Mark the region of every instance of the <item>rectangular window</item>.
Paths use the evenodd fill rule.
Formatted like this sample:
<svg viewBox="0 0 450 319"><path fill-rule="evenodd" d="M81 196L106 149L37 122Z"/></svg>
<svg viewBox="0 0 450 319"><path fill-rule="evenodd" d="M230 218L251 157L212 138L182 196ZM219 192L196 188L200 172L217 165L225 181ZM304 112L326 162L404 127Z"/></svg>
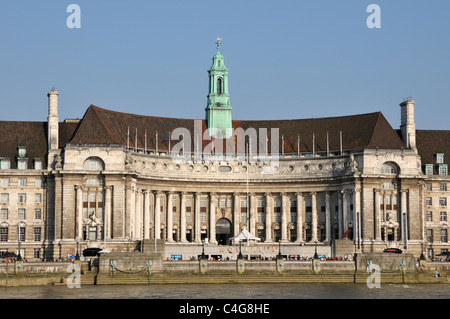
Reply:
<svg viewBox="0 0 450 319"><path fill-rule="evenodd" d="M186 212L186 222L191 222L192 221L191 216L191 212Z"/></svg>
<svg viewBox="0 0 450 319"><path fill-rule="evenodd" d="M246 212L241 212L241 222L244 223L247 221L247 216Z"/></svg>
<svg viewBox="0 0 450 319"><path fill-rule="evenodd" d="M259 211L257 216L258 222L263 223L265 222L265 214L260 212Z"/></svg>
<svg viewBox="0 0 450 319"><path fill-rule="evenodd" d="M431 183L427 183L426 186L426 191L432 191L432 184Z"/></svg>
<svg viewBox="0 0 450 319"><path fill-rule="evenodd" d="M93 226L89 227L89 240L95 240L93 241L97 240L97 227Z"/></svg>
<svg viewBox="0 0 450 319"><path fill-rule="evenodd" d="M34 167L36 170L40 170L43 169L42 160L40 159L35 159L34 162Z"/></svg>
<svg viewBox="0 0 450 319"><path fill-rule="evenodd" d="M0 241L3 242L7 242L8 240L8 228L6 227L1 227L0 230Z"/></svg>
<svg viewBox="0 0 450 319"><path fill-rule="evenodd" d="M8 203L9 201L9 194L7 193L1 193L0 198L0 202L4 203Z"/></svg>
<svg viewBox="0 0 450 319"><path fill-rule="evenodd" d="M274 221L280 223L281 221L281 213L277 212L275 212L274 216L274 218L275 216Z"/></svg>
<svg viewBox="0 0 450 319"><path fill-rule="evenodd" d="M83 218L85 218L85 219L89 217L88 214L88 208L87 207L83 207Z"/></svg>
<svg viewBox="0 0 450 319"><path fill-rule="evenodd" d="M42 179L40 178L36 178L35 181L35 186L38 187L42 187Z"/></svg>
<svg viewBox="0 0 450 319"><path fill-rule="evenodd" d="M200 199L200 207L207 207L207 200L205 199Z"/></svg>
<svg viewBox="0 0 450 319"><path fill-rule="evenodd" d="M425 164L425 174L427 175L431 175L429 176L433 175L433 165L431 164Z"/></svg>
<svg viewBox="0 0 450 319"><path fill-rule="evenodd" d="M297 213L295 212L291 212L291 222L296 223L297 221Z"/></svg>
<svg viewBox="0 0 450 319"><path fill-rule="evenodd" d="M96 193L90 193L89 196L89 200L91 203L95 203L96 201Z"/></svg>
<svg viewBox="0 0 450 319"><path fill-rule="evenodd" d="M220 199L220 207L226 207L226 199Z"/></svg>
<svg viewBox="0 0 450 319"><path fill-rule="evenodd" d="M447 206L447 198L445 197L441 197L440 196L439 201L440 206Z"/></svg>
<svg viewBox="0 0 450 319"><path fill-rule="evenodd" d="M40 220L42 217L42 213L41 208L36 208L35 211L35 219L36 219Z"/></svg>
<svg viewBox="0 0 450 319"><path fill-rule="evenodd" d="M10 160L6 158L2 158L1 160L0 158L0 169L10 169Z"/></svg>
<svg viewBox="0 0 450 319"><path fill-rule="evenodd" d="M34 230L34 241L39 241L37 242L41 241L41 228L39 227L35 227Z"/></svg>
<svg viewBox="0 0 450 319"><path fill-rule="evenodd" d="M1 181L1 186L4 187L9 187L10 183L10 182L9 178L2 178Z"/></svg>
<svg viewBox="0 0 450 319"><path fill-rule="evenodd" d="M436 163L440 164L444 163L444 154L442 153L437 153L436 156Z"/></svg>
<svg viewBox="0 0 450 319"><path fill-rule="evenodd" d="M431 229L427 229L426 234L427 232L427 242L431 243L432 241L433 243L433 230Z"/></svg>
<svg viewBox="0 0 450 319"><path fill-rule="evenodd" d="M83 202L88 202L88 193L84 192L83 193Z"/></svg>
<svg viewBox="0 0 450 319"><path fill-rule="evenodd" d="M447 164L440 164L438 168L439 174L441 176L447 176L448 174L448 169Z"/></svg>
<svg viewBox="0 0 450 319"><path fill-rule="evenodd" d="M35 203L41 203L42 201L42 194L40 193L35 193Z"/></svg>
<svg viewBox="0 0 450 319"><path fill-rule="evenodd" d="M22 220L25 219L26 219L26 209L24 208L19 208L18 211L18 218Z"/></svg>
<svg viewBox="0 0 450 319"><path fill-rule="evenodd" d="M190 198L186 198L186 199L185 203L186 207L191 207L191 199Z"/></svg>
<svg viewBox="0 0 450 319"><path fill-rule="evenodd" d="M441 242L448 242L448 234L447 229L441 229Z"/></svg>
<svg viewBox="0 0 450 319"><path fill-rule="evenodd" d="M432 198L430 197L426 197L426 205L428 206L432 206Z"/></svg>
<svg viewBox="0 0 450 319"><path fill-rule="evenodd" d="M429 210L426 214L426 221L428 222L432 222L432 212L430 211Z"/></svg>
<svg viewBox="0 0 450 319"><path fill-rule="evenodd" d="M18 159L17 165L18 163L18 169L27 169L28 163L29 162L25 159Z"/></svg>
<svg viewBox="0 0 450 319"><path fill-rule="evenodd" d="M247 199L245 198L243 199L241 199L240 203L241 201L241 207L247 207Z"/></svg>
<svg viewBox="0 0 450 319"><path fill-rule="evenodd" d="M25 240L25 228L23 227L19 227L19 231L18 235L19 239L20 242L24 242Z"/></svg>
<svg viewBox="0 0 450 319"><path fill-rule="evenodd" d="M2 208L0 211L0 219L5 220L9 219L8 218L9 213L9 209L7 208Z"/></svg>
<svg viewBox="0 0 450 319"><path fill-rule="evenodd" d="M18 196L18 202L21 203L25 203L26 201L26 194L24 193L19 193Z"/></svg>
<svg viewBox="0 0 450 319"><path fill-rule="evenodd" d="M439 190L442 191L447 191L447 185L446 183L442 183L440 184L439 185Z"/></svg>
<svg viewBox="0 0 450 319"><path fill-rule="evenodd" d="M260 208L265 207L265 200L263 199L258 199L257 202L257 207L258 207Z"/></svg>
<svg viewBox="0 0 450 319"><path fill-rule="evenodd" d="M446 222L447 220L447 212L445 211L441 211L440 214L440 221L442 222Z"/></svg>
<svg viewBox="0 0 450 319"><path fill-rule="evenodd" d="M26 178L19 178L18 181L18 186L21 187L25 187L27 186L27 182Z"/></svg>
<svg viewBox="0 0 450 319"><path fill-rule="evenodd" d="M207 222L207 217L206 212L201 212L200 215L200 221L204 223Z"/></svg>

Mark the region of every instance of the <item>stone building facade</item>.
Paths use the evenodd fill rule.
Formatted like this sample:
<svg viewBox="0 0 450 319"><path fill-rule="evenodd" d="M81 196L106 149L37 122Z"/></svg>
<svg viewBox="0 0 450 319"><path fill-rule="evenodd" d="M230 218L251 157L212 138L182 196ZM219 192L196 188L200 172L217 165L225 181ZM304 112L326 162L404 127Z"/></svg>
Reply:
<svg viewBox="0 0 450 319"><path fill-rule="evenodd" d="M118 112L91 105L81 120L58 120L58 92L52 89L48 94L48 122L1 122L0 157L0 251L19 252L26 259L64 259L87 248L99 248L116 251L134 251L143 240L163 240L168 250L186 258L186 251L201 253L204 242L209 247L234 245L232 239L244 229L260 239L260 246L278 244L286 255L298 255L299 247L317 247L326 253L336 240L346 239L353 244L355 252L378 252L392 246L419 256L423 252L432 256L449 249L447 203L449 198L447 165L450 154L450 131L416 130L414 122L414 101L408 100L400 104L401 128L394 130L380 112L341 117L264 121L231 121L220 119L220 131L230 130L223 139L211 133L211 115L220 114L220 105L210 104L211 96L226 94L226 112L230 113L227 76L217 80L218 72L211 72L206 120L151 117ZM224 68L223 56L215 54L212 67L217 67L219 58ZM227 89L217 89L221 84Z"/></svg>

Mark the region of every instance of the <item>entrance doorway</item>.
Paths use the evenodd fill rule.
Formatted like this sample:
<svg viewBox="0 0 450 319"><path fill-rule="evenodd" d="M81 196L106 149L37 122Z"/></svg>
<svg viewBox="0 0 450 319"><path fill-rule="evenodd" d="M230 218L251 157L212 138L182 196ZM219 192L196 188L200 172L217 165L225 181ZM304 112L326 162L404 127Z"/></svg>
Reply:
<svg viewBox="0 0 450 319"><path fill-rule="evenodd" d="M216 239L219 245L228 245L232 234L231 231L232 227L231 226L231 222L226 218L220 218L216 223Z"/></svg>

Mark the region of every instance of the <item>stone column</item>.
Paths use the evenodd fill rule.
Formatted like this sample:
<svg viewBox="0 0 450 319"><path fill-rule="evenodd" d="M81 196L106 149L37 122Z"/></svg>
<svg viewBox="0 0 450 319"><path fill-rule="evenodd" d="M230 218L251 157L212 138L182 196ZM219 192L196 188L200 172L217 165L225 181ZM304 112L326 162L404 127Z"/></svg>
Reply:
<svg viewBox="0 0 450 319"><path fill-rule="evenodd" d="M76 196L77 200L76 209L77 210L76 215L76 221L77 231L76 238L81 240L83 232L82 234L83 227L82 229L83 209L83 196L82 191L83 187L81 185L77 185L76 187L75 185L76 191Z"/></svg>
<svg viewBox="0 0 450 319"><path fill-rule="evenodd" d="M200 193L196 192L195 195L195 205L194 209L195 209L194 213L195 231L195 242L200 243L201 243L201 238L200 219Z"/></svg>
<svg viewBox="0 0 450 319"><path fill-rule="evenodd" d="M272 198L270 193L265 193L265 229L266 237L265 242L272 242L272 218L273 214L272 213L273 207L272 202Z"/></svg>
<svg viewBox="0 0 450 319"><path fill-rule="evenodd" d="M142 191L140 190L136 190L136 196L135 201L136 199L135 218L135 229L134 234L135 232L135 238L139 240L140 238L141 240L141 225L142 205L142 199L141 201L142 195Z"/></svg>
<svg viewBox="0 0 450 319"><path fill-rule="evenodd" d="M343 233L343 192L345 191L341 190L338 194L338 233L339 231L338 238L341 239L342 239Z"/></svg>
<svg viewBox="0 0 450 319"><path fill-rule="evenodd" d="M135 221L136 201L136 190L134 186L132 186L131 190L130 209L130 216L129 214L130 222L129 220L130 226L130 236L131 238L135 238L135 229L131 227L132 224L134 228L135 222Z"/></svg>
<svg viewBox="0 0 450 319"><path fill-rule="evenodd" d="M184 243L185 242L187 242L186 235L186 193L184 192L181 193L180 213L180 241Z"/></svg>
<svg viewBox="0 0 450 319"><path fill-rule="evenodd" d="M112 186L105 186L105 193L104 222L104 235L106 239L111 239L111 196Z"/></svg>
<svg viewBox="0 0 450 319"><path fill-rule="evenodd" d="M160 196L161 192L160 191L156 191L158 192L155 192L155 214L154 218L155 230L155 239L161 239L161 200Z"/></svg>
<svg viewBox="0 0 450 319"><path fill-rule="evenodd" d="M375 239L377 240L381 240L381 228L380 209L380 190L378 189L374 189L374 194L375 210L375 214L374 218L375 222L375 230L374 228L375 234Z"/></svg>
<svg viewBox="0 0 450 319"><path fill-rule="evenodd" d="M348 229L348 208L349 204L348 197L348 190L343 190L343 222L342 220L343 228L343 233L345 233Z"/></svg>
<svg viewBox="0 0 450 319"><path fill-rule="evenodd" d="M287 226L288 222L287 213L288 215L288 210L287 208L291 206L287 204L288 199L286 193L281 193L281 204L282 208L281 217L281 241L283 242L287 242L287 234L288 228Z"/></svg>
<svg viewBox="0 0 450 319"><path fill-rule="evenodd" d="M312 237L311 236L311 241L314 242L318 240L317 231L317 207L316 197L317 193L315 192L311 192L310 195L311 195L312 205L312 229L311 233Z"/></svg>
<svg viewBox="0 0 450 319"><path fill-rule="evenodd" d="M173 197L173 192L168 192L167 195L167 241L169 242L173 242L173 203L172 205Z"/></svg>
<svg viewBox="0 0 450 319"><path fill-rule="evenodd" d="M215 225L216 221L215 210L215 193L211 192L213 193L210 193L210 209L209 222L210 220L209 242L212 244L216 244L217 242L216 238Z"/></svg>
<svg viewBox="0 0 450 319"><path fill-rule="evenodd" d="M150 191L148 190L147 189L144 193L144 239L150 239Z"/></svg>
<svg viewBox="0 0 450 319"><path fill-rule="evenodd" d="M361 222L360 217L361 211L360 206L361 208L360 201L361 189L356 187L353 193L353 224L354 242L359 243L361 239Z"/></svg>
<svg viewBox="0 0 450 319"><path fill-rule="evenodd" d="M233 196L233 207L234 211L233 216L234 236L238 235L239 234L239 230L240 212L240 200L239 193L234 193Z"/></svg>
<svg viewBox="0 0 450 319"><path fill-rule="evenodd" d="M330 193L326 191L325 196L326 215L326 236L325 240L328 241L332 240L331 239L331 221L330 202Z"/></svg>
<svg viewBox="0 0 450 319"><path fill-rule="evenodd" d="M304 205L304 201L302 193L296 193L297 201L297 242L303 242L303 223Z"/></svg>
<svg viewBox="0 0 450 319"><path fill-rule="evenodd" d="M401 192L401 223L402 233L401 237L403 242L404 247L407 248L408 244L408 240L407 221L408 212L407 205L407 197L408 189L402 189Z"/></svg>

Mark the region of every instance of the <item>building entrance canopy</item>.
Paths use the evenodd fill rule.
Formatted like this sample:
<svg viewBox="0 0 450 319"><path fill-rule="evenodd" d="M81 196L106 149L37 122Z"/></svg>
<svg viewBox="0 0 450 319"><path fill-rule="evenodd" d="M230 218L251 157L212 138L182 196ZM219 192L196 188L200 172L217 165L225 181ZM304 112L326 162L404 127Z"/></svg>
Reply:
<svg viewBox="0 0 450 319"><path fill-rule="evenodd" d="M251 240L257 241L261 241L261 239L251 234L248 230L244 228L238 235L233 238L233 239L235 243L239 243L242 240L250 241Z"/></svg>

